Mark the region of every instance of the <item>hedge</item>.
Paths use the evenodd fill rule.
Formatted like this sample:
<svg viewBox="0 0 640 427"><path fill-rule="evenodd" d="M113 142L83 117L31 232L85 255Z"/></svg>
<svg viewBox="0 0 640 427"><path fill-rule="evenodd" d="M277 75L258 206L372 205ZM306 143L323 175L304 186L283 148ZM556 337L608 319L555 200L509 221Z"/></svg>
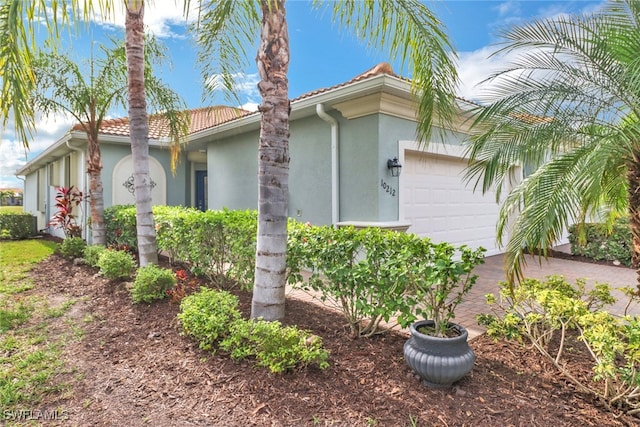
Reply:
<svg viewBox="0 0 640 427"><path fill-rule="evenodd" d="M617 261L626 266L630 266L632 253L633 249L632 244L632 238L628 219L618 219L611 228L602 223L585 223L573 225L569 228L569 240L571 244L571 252L575 255L579 255L591 258L595 260Z"/></svg>
<svg viewBox="0 0 640 427"><path fill-rule="evenodd" d="M36 234L35 225L35 219L30 213L0 212L0 239L24 239L32 236Z"/></svg>

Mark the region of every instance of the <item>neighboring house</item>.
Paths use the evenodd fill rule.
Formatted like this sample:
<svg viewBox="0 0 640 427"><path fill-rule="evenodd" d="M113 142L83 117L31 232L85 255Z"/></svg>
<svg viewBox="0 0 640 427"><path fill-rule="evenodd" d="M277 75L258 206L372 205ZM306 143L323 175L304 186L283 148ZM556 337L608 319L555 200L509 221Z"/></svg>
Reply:
<svg viewBox="0 0 640 427"><path fill-rule="evenodd" d="M22 206L23 202L23 193L22 189L16 188L0 188L0 206Z"/></svg>
<svg viewBox="0 0 640 427"><path fill-rule="evenodd" d="M289 215L301 221L322 224L376 226L405 230L430 237L434 240L487 248L489 254L497 253L495 229L499 208L493 193L483 195L467 187L462 179L466 165L461 145L467 134L464 113L472 105L459 99L460 119L453 130L446 130L446 143L434 140L426 146L416 141L416 111L408 81L395 75L388 64L381 64L347 82L305 94L291 101L290 146ZM226 107L191 110L192 123L188 141L175 174L169 168L169 152L163 140L167 135L160 121L150 122L151 177L156 185L151 193L155 204L184 205L207 209L256 209L257 203L258 140L261 114ZM15 174L25 176L25 210L37 216L42 229L51 215L56 185L75 185L84 191L87 187L85 168L86 135L77 126ZM132 172L127 119L104 121L100 136L104 168L102 172L105 206L134 202L133 196L126 187ZM400 175L394 177L387 164L395 158L402 165Z"/></svg>

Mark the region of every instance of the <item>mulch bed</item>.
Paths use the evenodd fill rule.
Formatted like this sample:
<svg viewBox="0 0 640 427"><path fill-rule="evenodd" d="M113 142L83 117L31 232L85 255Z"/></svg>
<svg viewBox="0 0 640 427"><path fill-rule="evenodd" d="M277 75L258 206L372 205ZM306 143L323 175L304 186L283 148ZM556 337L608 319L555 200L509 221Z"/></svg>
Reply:
<svg viewBox="0 0 640 427"><path fill-rule="evenodd" d="M371 426L602 426L640 425L639 419L608 412L595 400L578 392L534 351L510 342L495 342L483 335L469 342L477 357L473 371L453 388L429 389L420 383L405 364L402 351L406 336L394 332L368 339L353 340L340 316L320 306L292 299L286 301L287 323L311 330L322 338L331 355L329 368L321 370L314 367L286 374L272 374L247 362L237 363L221 352L215 354L200 350L195 342L181 335L176 319L179 305L164 301L151 304L132 305L125 284L108 282L89 267L79 266L54 255L37 266L31 274L37 286L31 291L58 302L62 296L78 299L65 318L52 320L51 330L62 333L71 322L85 330L84 337L67 342L64 358L70 371L57 379L72 385L72 390L48 395L42 405L47 409L63 408L69 417L59 425L98 426ZM242 310L247 315L250 309L250 294L240 292Z"/></svg>

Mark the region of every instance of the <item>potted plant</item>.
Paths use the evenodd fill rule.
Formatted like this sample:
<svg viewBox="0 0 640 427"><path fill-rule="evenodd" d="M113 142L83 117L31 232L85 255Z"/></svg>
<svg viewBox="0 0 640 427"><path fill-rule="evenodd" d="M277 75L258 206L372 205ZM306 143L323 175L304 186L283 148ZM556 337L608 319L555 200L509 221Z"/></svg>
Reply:
<svg viewBox="0 0 640 427"><path fill-rule="evenodd" d="M404 327L409 326L411 336L404 346L404 357L411 369L419 375L424 384L433 387L449 386L470 372L476 358L467 342L468 334L464 327L453 322L456 308L471 289L478 277L472 273L475 266L484 262L484 248L473 250L465 245L457 248L447 243L431 244L426 238L421 256L423 261L413 263L409 268L411 283L407 291L411 310L399 316L399 323Z"/></svg>

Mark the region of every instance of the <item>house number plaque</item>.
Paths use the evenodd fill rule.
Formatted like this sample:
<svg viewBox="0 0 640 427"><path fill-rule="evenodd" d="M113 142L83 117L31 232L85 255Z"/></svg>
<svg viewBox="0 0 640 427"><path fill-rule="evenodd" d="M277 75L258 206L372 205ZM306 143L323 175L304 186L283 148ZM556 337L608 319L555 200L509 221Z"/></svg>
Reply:
<svg viewBox="0 0 640 427"><path fill-rule="evenodd" d="M382 179L380 180L381 188L383 188L390 196L395 197L396 195L396 189L394 188Z"/></svg>

